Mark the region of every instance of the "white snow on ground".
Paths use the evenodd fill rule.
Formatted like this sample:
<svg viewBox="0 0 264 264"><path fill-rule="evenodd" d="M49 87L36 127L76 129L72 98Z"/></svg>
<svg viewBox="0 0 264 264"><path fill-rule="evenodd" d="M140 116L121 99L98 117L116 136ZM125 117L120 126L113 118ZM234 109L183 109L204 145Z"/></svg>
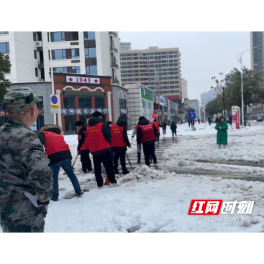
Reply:
<svg viewBox="0 0 264 264"><path fill-rule="evenodd" d="M177 168L177 170L190 172L200 170L224 174L247 174L260 176L264 176L264 168L250 167L240 165L247 165L246 163L250 162L253 164L257 164L262 162L264 167L264 143L262 139L264 135L264 126L252 126L254 127L238 130L229 128L228 133L228 145L226 149L218 149L216 142L216 135L215 124L210 126L206 125L206 130L199 130L205 124L195 125L199 129L194 131L184 131L188 128L188 124L178 125L178 137L179 141L176 145L172 145L163 155L166 159L161 163L173 169ZM238 162L239 164L235 165L219 164L222 163L229 163L229 164ZM167 138L172 135L167 131ZM203 163L199 162L195 161L203 161Z"/></svg>
<svg viewBox="0 0 264 264"><path fill-rule="evenodd" d="M73 193L73 189L68 178L60 170L60 201L50 203L46 220L45 232L126 232L130 228L134 228L135 232L264 232L264 197L263 193L264 183L231 179L224 179L216 176L222 173L228 174L239 173L244 176L250 174L264 176L263 168L245 167L234 165L203 163L194 161L198 159L206 161L210 160L216 162L232 160L259 161L263 160L263 136L264 126L256 126L246 130L229 132L228 146L226 150L218 150L216 143L216 131L207 125L207 130L198 130L205 125L196 125L197 131L187 131L188 125L178 125L178 143L168 148L164 154L166 161L160 161L159 170L144 166L136 168L133 172L125 176L117 177L122 186L114 188L106 187L97 190L94 174L83 175L78 172L81 167L79 157L74 168L82 188L85 192L82 198L63 199ZM225 201L256 201L251 215L229 215L236 217L237 221L203 221L202 216L189 216L188 211L192 199L219 199ZM77 152L77 135L64 137L70 147L74 159ZM191 175L191 171L195 172L199 170L211 172L211 176ZM132 142L133 149L128 151L135 151L136 142L134 138ZM171 136L168 126L166 138ZM183 170L183 174L178 174L173 171ZM217 175L213 178L215 171Z"/></svg>

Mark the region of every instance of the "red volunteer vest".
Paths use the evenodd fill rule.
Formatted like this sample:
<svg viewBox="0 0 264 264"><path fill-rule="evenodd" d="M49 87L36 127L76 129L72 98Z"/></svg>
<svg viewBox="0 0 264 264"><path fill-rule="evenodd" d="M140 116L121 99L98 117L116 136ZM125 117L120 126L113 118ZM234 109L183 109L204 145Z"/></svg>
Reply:
<svg viewBox="0 0 264 264"><path fill-rule="evenodd" d="M83 150L89 150L89 146L87 134L89 133L87 133L88 129L88 126L86 126L86 131L82 131L81 133L79 131L78 141L80 141L81 135L82 132L83 133L85 134L85 139L83 144L81 148L80 147L80 151Z"/></svg>
<svg viewBox="0 0 264 264"><path fill-rule="evenodd" d="M110 143L105 140L102 130L102 124L104 123L98 123L95 125L91 126L89 125L87 130L88 132L88 140L89 148L91 153L98 152L98 151L106 149L111 148Z"/></svg>
<svg viewBox="0 0 264 264"><path fill-rule="evenodd" d="M153 123L156 127L158 131L159 134L160 132L159 122L155 122L157 121L153 122Z"/></svg>
<svg viewBox="0 0 264 264"><path fill-rule="evenodd" d="M67 150L70 150L69 146L65 141L63 136L59 134L54 133L49 131L42 131L43 134L44 132L45 138L45 143L44 145L46 153L49 156L53 154Z"/></svg>
<svg viewBox="0 0 264 264"><path fill-rule="evenodd" d="M126 147L127 145L123 138L123 133L124 127L121 127L116 124L113 124L110 129L112 137L111 144L112 147Z"/></svg>
<svg viewBox="0 0 264 264"><path fill-rule="evenodd" d="M142 142L154 141L155 139L155 137L153 125L154 124L150 123L149 124L144 126L142 125L138 126L141 128L142 134L141 142L144 143Z"/></svg>

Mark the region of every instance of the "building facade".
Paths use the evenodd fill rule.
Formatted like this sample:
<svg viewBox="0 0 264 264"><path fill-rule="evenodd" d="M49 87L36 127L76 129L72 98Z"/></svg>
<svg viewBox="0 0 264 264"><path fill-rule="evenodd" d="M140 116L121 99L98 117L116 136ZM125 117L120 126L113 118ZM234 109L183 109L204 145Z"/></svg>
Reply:
<svg viewBox="0 0 264 264"><path fill-rule="evenodd" d="M128 117L127 100L128 96L127 95L127 89L121 86L113 85L113 103L114 119L113 123L116 123L118 118L119 118L121 115L128 124L128 128L130 125Z"/></svg>
<svg viewBox="0 0 264 264"><path fill-rule="evenodd" d="M123 51L127 50L131 50L131 43L129 42L120 42L120 50Z"/></svg>
<svg viewBox="0 0 264 264"><path fill-rule="evenodd" d="M182 93L182 97L184 98L188 98L188 94L187 81L183 78L181 78Z"/></svg>
<svg viewBox="0 0 264 264"><path fill-rule="evenodd" d="M54 72L85 74L108 76L112 77L111 84L120 84L121 77L120 68L120 54L119 50L120 44L118 32L100 32L80 31L70 32L66 31L60 32L47 32L43 31L37 32L28 32L0 31L0 52L9 54L11 63L11 72L6 74L6 78L15 83L45 81L51 81L51 66Z"/></svg>
<svg viewBox="0 0 264 264"><path fill-rule="evenodd" d="M255 71L262 71L264 70L264 66L263 53L264 49L263 44L264 46L264 41L263 36L264 38L264 32L250 32L250 45L251 51L250 49L251 61L251 69ZM264 88L264 82L260 83L260 88ZM259 47L253 50L253 47L255 47L257 46Z"/></svg>
<svg viewBox="0 0 264 264"><path fill-rule="evenodd" d="M120 60L121 66L121 75L122 85L137 83L140 83L146 86L155 92L159 93L160 95L165 96L175 101L181 101L182 97L181 76L181 55L178 48L168 48L160 49L157 47L150 47L149 49L143 50L130 50L122 51Z"/></svg>
<svg viewBox="0 0 264 264"><path fill-rule="evenodd" d="M196 112L196 118L200 118L199 111L199 103L198 99L192 99L194 100L189 100L189 104L190 108L193 108Z"/></svg>

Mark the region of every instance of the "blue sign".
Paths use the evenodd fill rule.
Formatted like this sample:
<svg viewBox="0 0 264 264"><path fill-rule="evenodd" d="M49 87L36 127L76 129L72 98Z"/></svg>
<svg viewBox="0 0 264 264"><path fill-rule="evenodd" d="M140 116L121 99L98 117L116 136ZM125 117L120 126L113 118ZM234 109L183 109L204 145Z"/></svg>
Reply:
<svg viewBox="0 0 264 264"><path fill-rule="evenodd" d="M194 110L189 110L189 118L191 119L195 119L196 117L196 111Z"/></svg>
<svg viewBox="0 0 264 264"><path fill-rule="evenodd" d="M51 98L51 102L54 104L57 104L58 100L57 96L53 95Z"/></svg>

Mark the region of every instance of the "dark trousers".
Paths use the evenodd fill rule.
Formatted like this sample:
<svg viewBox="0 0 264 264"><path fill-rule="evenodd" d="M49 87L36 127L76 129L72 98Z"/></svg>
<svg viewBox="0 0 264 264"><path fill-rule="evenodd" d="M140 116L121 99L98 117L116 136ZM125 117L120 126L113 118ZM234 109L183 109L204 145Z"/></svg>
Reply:
<svg viewBox="0 0 264 264"><path fill-rule="evenodd" d="M150 154L155 164L157 163L157 161L155 153L155 144L153 143L149 144L143 144L143 150L145 158L145 163L148 167L149 166Z"/></svg>
<svg viewBox="0 0 264 264"><path fill-rule="evenodd" d="M176 137L176 131L172 131L172 136L174 136L175 135Z"/></svg>
<svg viewBox="0 0 264 264"><path fill-rule="evenodd" d="M92 170L92 166L91 161L89 155L89 153L85 152L86 153L82 153L80 154L81 158L82 168L83 172L85 172L86 174L87 170L90 171Z"/></svg>
<svg viewBox="0 0 264 264"><path fill-rule="evenodd" d="M118 171L118 161L120 157L120 160L123 172L127 171L125 160L125 153L127 152L123 151L115 151L114 154L114 165L115 171Z"/></svg>
<svg viewBox="0 0 264 264"><path fill-rule="evenodd" d="M156 137L156 141L160 142L159 141L160 133L157 133Z"/></svg>
<svg viewBox="0 0 264 264"><path fill-rule="evenodd" d="M106 173L110 183L116 183L116 182L113 165L112 162L110 151L108 151L103 153L97 154L93 154L93 158L94 166L95 177L97 182L98 187L104 186L103 185L103 179L101 173L101 164L102 162L105 168L106 172Z"/></svg>
<svg viewBox="0 0 264 264"><path fill-rule="evenodd" d="M53 192L52 197L54 198L58 198L59 196L59 192L58 177L60 168L61 166L71 181L75 191L77 194L81 193L81 189L77 178L74 172L72 166L70 158L57 163L49 165L53 172Z"/></svg>

